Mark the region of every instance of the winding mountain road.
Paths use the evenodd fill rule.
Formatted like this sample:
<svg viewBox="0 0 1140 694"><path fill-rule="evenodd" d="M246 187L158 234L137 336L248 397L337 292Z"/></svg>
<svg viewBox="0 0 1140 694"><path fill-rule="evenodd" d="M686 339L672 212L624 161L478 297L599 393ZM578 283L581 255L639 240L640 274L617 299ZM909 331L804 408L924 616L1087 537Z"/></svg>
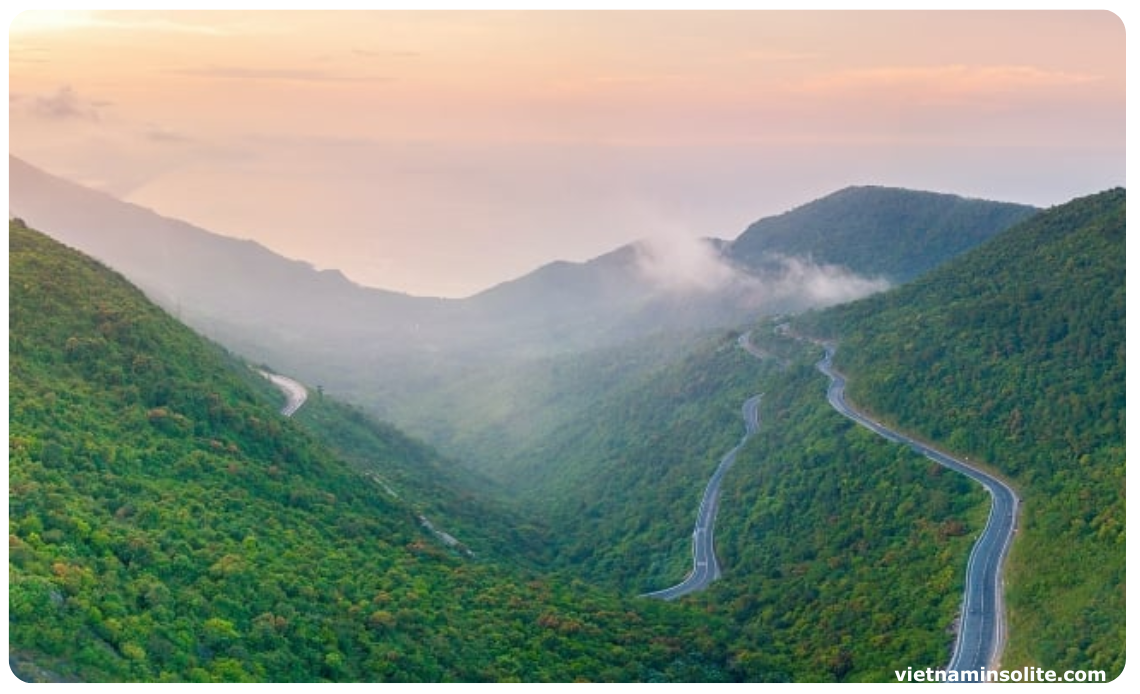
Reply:
<svg viewBox="0 0 1140 694"><path fill-rule="evenodd" d="M992 503L986 526L975 543L967 563L966 582L956 642L947 671L979 671L981 667L993 668L998 664L1004 646L1006 630L1004 615L1002 567L1015 531L1019 497L1006 483L963 460L948 455L894 430L888 428L850 407L845 400L845 377L831 368L835 345L825 344L825 355L815 366L830 379L827 396L832 407L845 416L882 437L906 445L933 461L979 482L990 494Z"/></svg>
<svg viewBox="0 0 1140 694"><path fill-rule="evenodd" d="M670 600L705 589L710 583L720 577L720 570L715 551L714 531L719 499L720 486L725 474L735 461L737 453L751 435L758 431L760 394L747 399L741 408L746 431L739 444L724 455L706 486L699 508L692 538L693 568L681 583L665 589L643 594L642 597Z"/></svg>
<svg viewBox="0 0 1140 694"><path fill-rule="evenodd" d="M641 596L667 600L672 600L704 589L721 575L715 551L714 532L721 483L725 474L735 461L737 453L744 444L759 428L759 404L763 393L750 398L743 403L742 412L746 431L738 445L724 455L706 486L699 508L692 538L693 568L682 582L672 587L644 594ZM749 340L750 331L739 336L738 345L758 358L767 358L766 354L754 347Z"/></svg>
<svg viewBox="0 0 1140 694"><path fill-rule="evenodd" d="M290 418L307 400L307 389L297 381L281 375L261 370L259 372L282 391L286 398L286 402L279 412L283 415Z"/></svg>
<svg viewBox="0 0 1140 694"><path fill-rule="evenodd" d="M829 378L828 402L836 411L883 438L907 446L936 463L967 476L981 484L991 496L991 507L986 525L972 548L967 565L965 587L954 649L947 670L956 671L979 671L983 667L994 669L999 663L1006 636L1003 595L1003 564L1016 530L1019 497L1006 483L964 460L956 458L885 426L849 406L845 399L846 378L831 367L836 346L823 342L825 355L815 366ZM704 589L721 575L714 544L714 531L721 481L740 449L759 426L758 410L761 394L746 400L742 409L746 432L740 443L723 457L707 485L699 508L692 541L693 568L681 583L666 589L643 594L643 597L671 600ZM738 338L739 346L758 358L769 358L768 354L751 344L749 331Z"/></svg>

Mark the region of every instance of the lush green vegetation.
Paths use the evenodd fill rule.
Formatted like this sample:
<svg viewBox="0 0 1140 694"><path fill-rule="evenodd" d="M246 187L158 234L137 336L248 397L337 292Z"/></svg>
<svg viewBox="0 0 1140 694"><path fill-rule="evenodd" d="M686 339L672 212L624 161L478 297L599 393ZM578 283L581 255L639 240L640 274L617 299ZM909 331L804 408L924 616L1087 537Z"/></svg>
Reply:
<svg viewBox="0 0 1140 694"><path fill-rule="evenodd" d="M831 411L824 398L825 381L800 343L774 335L771 324L757 328L755 339L774 357L762 366L732 347L730 335L616 387L612 383L592 408L577 414L514 463L513 479L537 501L532 513L550 520L557 565L634 591L679 581L688 567L688 536L700 491L720 456L740 435L738 404L751 393L764 391L761 433L746 447L726 481L718 535L726 576L706 594L686 599L732 621L734 663L746 672L753 653L788 679L882 679L898 663L944 664L948 658L970 540L984 522L988 499L979 487L898 446L883 442ZM843 338L839 365L852 374L851 397L888 420L1012 474L1028 501L1009 576L1012 638L1006 664L1118 668L1122 648L1123 566L1123 255L1119 192L1051 211L906 289L796 321L799 329ZM1079 482L1073 467L1063 472L1059 450L1093 478ZM1074 554L1058 551L1057 536L1076 542ZM1032 417L1038 424L1011 437L1010 421L1024 428ZM946 321L976 331L947 333ZM1055 598L1058 606L1040 613L1041 601ZM922 427L904 412L924 412ZM1059 468L1042 469L1040 460L1057 460Z"/></svg>
<svg viewBox="0 0 1140 694"><path fill-rule="evenodd" d="M905 282L974 246L1033 214L1037 210L1028 206L962 198L958 196L902 189L864 186L846 188L783 214L763 219L753 224L732 243L730 255L735 260L749 266L762 266L770 253L792 256L809 256L820 262L842 265L864 275L883 275L895 282Z"/></svg>
<svg viewBox="0 0 1140 694"><path fill-rule="evenodd" d="M528 503L528 512L550 524L556 564L598 583L609 584L631 593L666 587L682 579L691 566L690 537L697 506L709 478L723 454L737 444L744 430L739 406L752 394L758 362L736 347L729 336L708 339L688 355L651 369L596 398L594 406L568 418L537 445L512 460L514 487Z"/></svg>
<svg viewBox="0 0 1140 694"><path fill-rule="evenodd" d="M905 287L799 321L800 328L839 337L838 367L850 373L849 396L882 418L999 469L1014 481L1024 499L1022 521L1008 570L1010 638L1004 664L1012 667L1027 664L1056 669L1094 668L1119 673L1124 665L1125 486L1125 191L1118 188L1049 210Z"/></svg>
<svg viewBox="0 0 1140 694"><path fill-rule="evenodd" d="M939 667L948 662L970 542L985 521L987 498L980 488L901 446L886 442L834 412L825 400L826 380L813 366L820 352L797 345L780 345L775 337L766 341L772 352L783 352L786 361L767 374L761 411L761 434L749 441L725 483L718 535L726 578L700 599L721 610L739 626L741 642L754 652L779 652L792 680L883 680L902 663Z"/></svg>
<svg viewBox="0 0 1140 694"><path fill-rule="evenodd" d="M293 421L276 415L277 392L245 364L197 338L107 269L10 223L10 651L19 671L61 680L889 680L900 666L942 666L948 658L970 540L983 523L989 502L980 488L899 446L879 439L830 410L813 348L759 324L753 338L771 357L761 361L737 348L733 332L678 344L644 342L560 359L535 360L493 380L490 370L435 371L436 391L419 400L421 422L440 412L451 420L425 429L448 438L455 453L472 452L493 481L472 473L386 424L316 393ZM841 339L837 366L849 373L849 397L882 419L1002 470L1019 486L1026 505L1008 576L1011 637L1004 665L1121 670L1124 638L1124 192L1113 191L1048 211L905 287L852 305L793 319L797 330ZM717 535L724 576L708 591L668 605L634 596L684 578L697 502L712 470L743 433L739 405L762 391L761 430L745 447L723 485ZM938 229L955 231L979 220L950 204ZM463 544L449 548L420 524L423 515ZM886 210L899 204L892 191L872 189ZM891 267L916 263L904 248Z"/></svg>
<svg viewBox="0 0 1140 694"><path fill-rule="evenodd" d="M277 395L253 371L191 334L110 271L13 222L10 226L9 618L11 658L18 672L47 679L240 681L245 680L714 680L737 676L723 651L722 622L686 607L608 595L579 582L557 582L518 567L469 558L436 542L419 524L413 473L398 470L407 455L415 466L434 456L382 427L358 427L383 444L370 469L408 493L396 499L357 467L344 463L299 424L275 414Z"/></svg>
<svg viewBox="0 0 1140 694"><path fill-rule="evenodd" d="M702 347L603 400L589 416L576 419L534 455L534 468L523 473L537 502L532 512L549 519L556 546L555 566L631 591L661 588L681 580L690 566L690 535L700 495L719 459L744 433L739 406L750 395L763 391L760 432L747 444L724 483L717 535L725 575L708 592L683 599L733 625L724 635L732 663L745 679L812 681L885 680L899 663L945 664L949 656L971 536L982 526L988 508L984 491L903 448L882 441L832 411L824 396L826 381L811 365L819 356L796 341L774 337L768 324L761 339L774 358L762 362L735 346L735 333L712 338Z"/></svg>
<svg viewBox="0 0 1140 694"><path fill-rule="evenodd" d="M549 538L545 528L502 501L507 492L497 484L441 456L432 448L389 425L378 421L359 408L314 393L295 417L330 450L357 469L390 497L402 500L435 526L460 540L462 547L481 560L510 560L536 565L549 554Z"/></svg>

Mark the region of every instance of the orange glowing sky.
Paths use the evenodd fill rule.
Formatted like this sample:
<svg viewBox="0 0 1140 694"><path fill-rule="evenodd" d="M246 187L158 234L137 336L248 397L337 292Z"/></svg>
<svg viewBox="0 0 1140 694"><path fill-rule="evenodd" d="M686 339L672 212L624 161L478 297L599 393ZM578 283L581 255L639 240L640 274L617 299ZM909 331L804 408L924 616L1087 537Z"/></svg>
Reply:
<svg viewBox="0 0 1140 694"><path fill-rule="evenodd" d="M1049 206L1125 182L1125 29L1111 12L272 12L69 12L20 13L9 28L10 152L41 168L212 230L258 241L285 255L341 270L359 283L422 294L460 296L512 278L554 259L586 259L634 239L669 234L735 237L751 222L852 184L884 184Z"/></svg>

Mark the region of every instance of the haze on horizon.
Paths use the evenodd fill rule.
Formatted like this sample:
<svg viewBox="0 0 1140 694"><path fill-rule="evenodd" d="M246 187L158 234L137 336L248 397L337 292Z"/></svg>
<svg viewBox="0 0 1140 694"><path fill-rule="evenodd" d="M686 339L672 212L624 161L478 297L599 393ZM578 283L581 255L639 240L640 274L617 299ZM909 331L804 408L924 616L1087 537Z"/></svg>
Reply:
<svg viewBox="0 0 1140 694"><path fill-rule="evenodd" d="M848 185L889 185L1046 206L1125 183L1125 33L1122 21L1109 11L952 12L315 12L29 11L16 16L9 28L9 152L47 171L231 237L252 238L284 255L341 271L361 284L425 295L465 296L557 259L584 260L641 238L735 237L753 220L781 212Z"/></svg>

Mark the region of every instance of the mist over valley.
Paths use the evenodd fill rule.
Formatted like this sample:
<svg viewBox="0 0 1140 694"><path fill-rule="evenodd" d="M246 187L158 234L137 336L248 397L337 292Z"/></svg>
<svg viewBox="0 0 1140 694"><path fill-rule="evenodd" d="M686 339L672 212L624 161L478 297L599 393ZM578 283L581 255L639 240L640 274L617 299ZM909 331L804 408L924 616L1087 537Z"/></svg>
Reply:
<svg viewBox="0 0 1140 694"><path fill-rule="evenodd" d="M433 682L842 683L929 678L954 682L1053 671L1102 682L1124 677L1126 640L1126 244L1124 24L1113 12L727 12L23 11L9 26L9 666L13 682Z"/></svg>
<svg viewBox="0 0 1140 694"><path fill-rule="evenodd" d="M943 575L930 608L885 642L905 658L939 657L962 584L951 567L969 550L967 529L985 521L985 498L962 476L945 476L829 417L812 368L816 352L802 334L827 336L863 356L913 354L917 347L857 348L873 321L850 319L878 305L915 307L910 316L879 322L881 341L901 340L896 327L919 315L986 316L927 290L974 277L999 283L955 294L982 302L1054 302L1047 290L1023 293L1024 279L999 277L1024 265L1039 273L1059 259L1048 244L1068 244L1100 255L1065 272L1093 271L1070 282L1111 294L1115 276L1103 264L1123 239L1122 190L1041 212L1031 207L882 187L848 188L753 225L734 240L657 239L622 247L585 263L555 262L466 299L432 299L361 287L340 274L283 258L252 242L229 239L72 184L11 157L11 244L37 226L131 278L167 311L243 358L298 379L316 391L294 417L321 449L414 520L404 532L425 533L443 563L471 563L580 581L603 593L637 597L684 577L693 504L716 461L739 437L739 403L763 391L757 430L724 482L717 580L671 607L679 615L730 607L724 634L699 652L697 670L674 670L680 679L842 679L878 666L863 652L861 631L847 627L807 628L833 600L873 600L867 617L900 598L893 592L866 593L878 581L865 570L932 544L943 549L935 565L915 554L896 575L899 588ZM163 377L153 390L122 395L126 408L143 406L158 434L225 446L221 426ZM89 365L67 377L122 384L105 345L118 344L134 365L171 359L160 351L144 357L131 330L103 322L99 339L77 332L66 339L66 361ZM1092 391L1072 380L1070 393L1098 393L1084 407L1103 423L1122 402L1118 373L1099 364L1123 364L1121 332L1112 327L1076 356L1101 387ZM786 634L789 645L838 632L840 648L790 668L778 657L750 655L756 630ZM1002 436L939 429L938 412L908 425L951 440L981 460L1016 460ZM1086 437L1068 455L1105 464L1101 498L1113 498L1116 436L1089 438L1075 421L1071 436ZM20 672L109 672L94 659L55 661L39 643L17 657ZM836 594L802 594L797 566L815 576L817 551L848 580ZM844 508L865 503L900 512L864 520L861 535L821 533ZM1022 322L997 334L1026 334L1006 356L1049 347L1052 331ZM1104 556L1102 567L1120 565L1101 540L1123 508L1105 507L1097 541L1078 533L1072 541ZM1038 486L1069 494L1064 477L1042 478L1026 463L1015 474L1025 495ZM1112 313L1090 323L1039 314L1071 326L1123 326L1123 293L1104 302ZM1030 260L1003 248L1035 233L1057 236L1034 247L1049 260ZM30 406L20 379L14 427L37 441ZM473 654L435 671L441 679L470 679ZM1026 404L1010 404L996 419L1022 431ZM918 411L885 397L876 411L903 427L899 412ZM946 366L932 353L906 370L873 383ZM912 524L903 510L925 517L910 533L878 535L876 529ZM37 528L31 500L16 505L20 528ZM876 559L864 568L844 558L851 542ZM1030 514L1025 543L1056 521ZM277 678L261 665L219 678ZM775 456L796 460L786 479L766 462ZM1021 635L1012 651L1031 658L1037 641ZM770 622L768 600L789 608L789 620ZM364 662L352 665L348 679L377 677ZM839 497L830 479L864 479ZM30 557L50 549L29 537L19 541ZM124 315L94 294L92 312ZM46 450L36 444L27 460L42 466ZM757 559L755 546L770 547L775 564ZM1014 569L1032 584L1032 569L1023 558ZM1009 600L1031 606L1034 598L1015 589ZM1078 234L1103 234L1104 252ZM387 420L423 439L426 445L377 420ZM977 271L996 254L1003 269ZM871 360L854 373L891 368ZM896 501L882 503L888 475ZM28 283L13 286L22 307ZM787 525L795 517L813 518L800 528ZM18 321L14 335L36 334ZM245 465L262 466L251 448ZM981 374L969 386L989 389ZM1046 413L1029 426L1050 426ZM129 575L137 563L120 556Z"/></svg>

